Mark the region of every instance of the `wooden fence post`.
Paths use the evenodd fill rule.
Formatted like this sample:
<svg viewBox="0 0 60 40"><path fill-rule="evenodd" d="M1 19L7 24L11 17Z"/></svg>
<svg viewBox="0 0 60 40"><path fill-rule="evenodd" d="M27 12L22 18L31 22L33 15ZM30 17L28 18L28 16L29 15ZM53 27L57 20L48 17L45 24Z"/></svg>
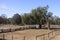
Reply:
<svg viewBox="0 0 60 40"><path fill-rule="evenodd" d="M10 31L11 33L11 29L10 27Z"/></svg>
<svg viewBox="0 0 60 40"><path fill-rule="evenodd" d="M1 29L1 30L3 34L3 29Z"/></svg>
<svg viewBox="0 0 60 40"><path fill-rule="evenodd" d="M36 40L37 40L37 36L36 35Z"/></svg>
<svg viewBox="0 0 60 40"><path fill-rule="evenodd" d="M50 40L49 34L51 33L48 33L48 39Z"/></svg>
<svg viewBox="0 0 60 40"><path fill-rule="evenodd" d="M13 40L13 33L12 35L12 40Z"/></svg>
<svg viewBox="0 0 60 40"><path fill-rule="evenodd" d="M49 37L49 32L48 34L48 39Z"/></svg>
<svg viewBox="0 0 60 40"><path fill-rule="evenodd" d="M43 36L43 40L45 40L45 33Z"/></svg>
<svg viewBox="0 0 60 40"><path fill-rule="evenodd" d="M5 34L3 32L3 40L5 39Z"/></svg>
<svg viewBox="0 0 60 40"><path fill-rule="evenodd" d="M24 38L23 40L25 40L25 35Z"/></svg>
<svg viewBox="0 0 60 40"><path fill-rule="evenodd" d="M52 37L53 35L53 30L52 32Z"/></svg>

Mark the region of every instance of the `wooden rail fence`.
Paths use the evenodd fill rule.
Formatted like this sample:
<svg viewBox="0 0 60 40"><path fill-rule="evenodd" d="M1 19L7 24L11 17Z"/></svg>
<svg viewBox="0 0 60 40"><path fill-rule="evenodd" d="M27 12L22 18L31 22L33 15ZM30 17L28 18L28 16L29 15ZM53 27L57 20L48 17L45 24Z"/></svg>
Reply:
<svg viewBox="0 0 60 40"><path fill-rule="evenodd" d="M37 35L35 40L51 40L57 36L60 35L60 30L55 30L46 34L43 34L43 35ZM1 33L2 34L2 40L6 40L6 36L5 33ZM14 39L14 35L13 34L11 34L11 39L10 40L16 40ZM21 40L26 40L26 36L23 36L23 38ZM12 31L11 33L13 33ZM32 38L32 40L34 39ZM1 35L0 35L1 36ZM20 39L19 40L20 40Z"/></svg>
<svg viewBox="0 0 60 40"><path fill-rule="evenodd" d="M60 34L59 30L54 30L56 31L53 31L47 34L40 35L36 36L36 40L51 40L57 36L60 35ZM39 39L37 38L41 38L42 36L42 39Z"/></svg>

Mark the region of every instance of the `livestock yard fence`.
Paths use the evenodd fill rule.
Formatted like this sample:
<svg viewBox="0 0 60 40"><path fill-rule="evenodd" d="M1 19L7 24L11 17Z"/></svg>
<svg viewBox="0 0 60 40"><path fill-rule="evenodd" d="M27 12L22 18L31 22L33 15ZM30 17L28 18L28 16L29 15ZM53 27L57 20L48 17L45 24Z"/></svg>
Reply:
<svg viewBox="0 0 60 40"><path fill-rule="evenodd" d="M31 40L50 40L54 39L56 36L60 35L60 30L54 30L50 32L49 33L40 35L36 35L34 39L33 38L33 36ZM26 36L20 36L20 37L13 34L13 33L12 31L10 36L9 32L7 36L6 33L0 33L0 40L29 40L31 39L27 39Z"/></svg>
<svg viewBox="0 0 60 40"><path fill-rule="evenodd" d="M51 40L55 38L56 36L60 35L60 29L54 29L50 32L46 34L39 35L35 35L37 36L27 38L27 36L23 35L24 36L12 34L14 33L12 32L24 30L34 29L38 29L39 25L36 26L35 24L33 28L33 24L32 26L30 25L26 25L27 27L20 28L22 27L11 29L12 28L8 29L0 29L0 40ZM52 29L52 27L56 28L56 27L59 28L59 26L52 25L54 26L51 26ZM28 27L28 26L29 26L30 27Z"/></svg>
<svg viewBox="0 0 60 40"><path fill-rule="evenodd" d="M49 34L38 35L36 36L36 40L51 40L55 38L56 36L60 35L60 31L59 33L60 30L54 30L54 31L47 33Z"/></svg>

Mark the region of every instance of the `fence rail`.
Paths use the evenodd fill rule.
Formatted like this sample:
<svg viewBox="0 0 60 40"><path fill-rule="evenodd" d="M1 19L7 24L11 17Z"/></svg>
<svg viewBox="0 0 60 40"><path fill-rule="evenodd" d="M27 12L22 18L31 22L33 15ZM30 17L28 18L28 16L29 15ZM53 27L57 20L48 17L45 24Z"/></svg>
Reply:
<svg viewBox="0 0 60 40"><path fill-rule="evenodd" d="M60 35L60 33L59 30L57 30L50 32L48 34L38 35L38 36L36 36L36 40L39 40L38 38L39 38L43 36L43 38L42 38L43 40L51 40L57 36ZM46 36L47 35L47 36ZM41 39L40 40L41 40Z"/></svg>
<svg viewBox="0 0 60 40"><path fill-rule="evenodd" d="M57 36L58 35L60 35L60 30L53 30L53 31L46 34L41 35L37 35L35 38L37 39L34 40L50 40ZM14 37L13 32L16 31L29 29L36 29L33 27L28 27L30 28L26 27L24 28L20 28L10 29L12 28L8 29L0 29L0 34L2 34L2 39L5 40L6 35L5 34L5 33L10 32L12 33L11 36L12 34L11 39L12 40L14 40ZM22 40L26 40L26 36L23 36Z"/></svg>
<svg viewBox="0 0 60 40"><path fill-rule="evenodd" d="M60 30L55 30L46 34L41 35L37 35L35 38L35 40L51 40L57 36L60 35L60 31L59 33ZM10 40L15 40L15 35L13 35L13 32L11 32L11 36ZM1 33L2 35L2 39L5 40L6 40L6 34L5 33ZM21 39L22 40L26 40L26 36L23 36ZM16 40L18 38L17 36ZM31 39L33 40L33 38ZM0 36L1 36L1 35L0 34ZM7 40L8 40L8 39L7 38ZM20 39L19 39L19 40L20 40Z"/></svg>

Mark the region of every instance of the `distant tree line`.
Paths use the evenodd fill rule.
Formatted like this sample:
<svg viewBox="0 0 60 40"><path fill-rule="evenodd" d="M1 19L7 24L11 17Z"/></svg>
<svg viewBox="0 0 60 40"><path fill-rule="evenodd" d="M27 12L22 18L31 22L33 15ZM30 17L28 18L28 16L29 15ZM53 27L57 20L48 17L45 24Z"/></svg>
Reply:
<svg viewBox="0 0 60 40"><path fill-rule="evenodd" d="M2 16L0 16L0 24L8 24L21 25L30 24L28 25L35 24L39 24L41 28L41 25L46 24L49 20L51 24L60 24L60 18L56 16L51 15L54 14L52 12L48 12L48 8L50 7L47 6L43 7L38 7L34 9L31 9L33 10L29 13L25 13L22 15L17 14L19 13L13 14L15 15L11 18L7 18L6 15L2 14Z"/></svg>

